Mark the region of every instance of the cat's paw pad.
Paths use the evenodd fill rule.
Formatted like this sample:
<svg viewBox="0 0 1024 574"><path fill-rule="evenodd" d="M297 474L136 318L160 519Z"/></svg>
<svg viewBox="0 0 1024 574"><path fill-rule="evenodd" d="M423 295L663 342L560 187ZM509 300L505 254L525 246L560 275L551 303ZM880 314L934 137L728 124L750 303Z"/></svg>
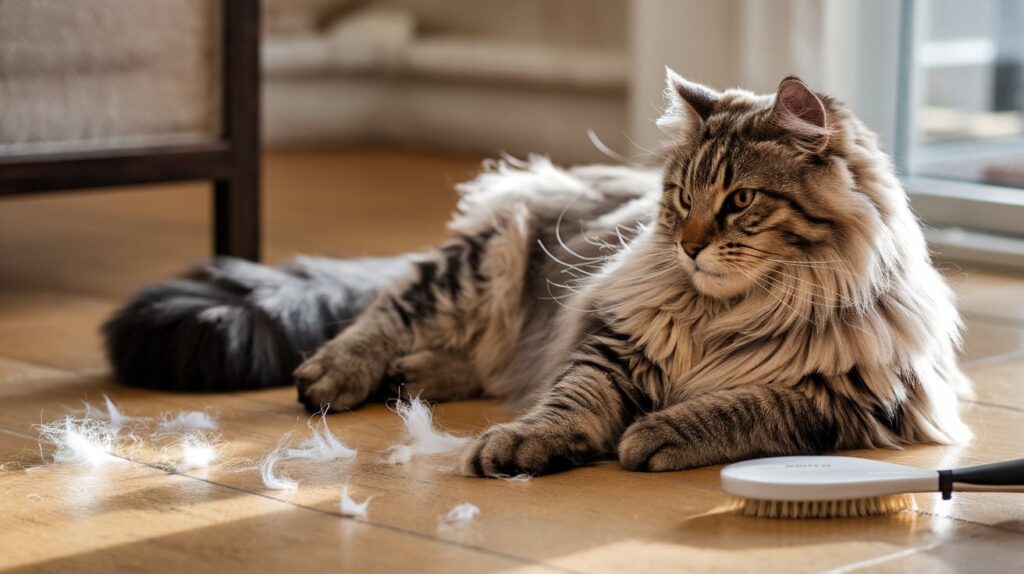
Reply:
<svg viewBox="0 0 1024 574"><path fill-rule="evenodd" d="M632 424L624 433L618 445L618 457L623 467L632 471L664 471L679 470L688 467L683 456L685 446L679 434L667 423L656 416L648 415Z"/></svg>
<svg viewBox="0 0 1024 574"><path fill-rule="evenodd" d="M460 464L460 471L467 476L484 476L495 477L525 474L535 475L562 469L573 466L569 456L570 445L567 440L556 433L546 432L541 428L519 423L509 423L492 427L477 439L463 454Z"/></svg>
<svg viewBox="0 0 1024 574"><path fill-rule="evenodd" d="M321 351L305 361L294 371L293 376L297 387L298 399L310 412L317 412L329 406L329 410L334 411L352 408L364 402L373 390L373 385L367 379L366 368L361 368L359 360L345 355Z"/></svg>

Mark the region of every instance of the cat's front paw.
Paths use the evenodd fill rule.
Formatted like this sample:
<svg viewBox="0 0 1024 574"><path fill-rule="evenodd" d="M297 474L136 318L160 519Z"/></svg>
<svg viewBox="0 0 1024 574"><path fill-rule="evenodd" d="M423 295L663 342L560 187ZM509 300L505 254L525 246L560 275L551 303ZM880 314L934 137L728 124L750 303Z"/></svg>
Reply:
<svg viewBox="0 0 1024 574"><path fill-rule="evenodd" d="M340 350L325 347L301 364L293 373L297 388L299 401L311 412L317 412L329 406L329 410L335 411L353 408L366 401L380 381L382 368L369 362L365 359Z"/></svg>
<svg viewBox="0 0 1024 574"><path fill-rule="evenodd" d="M688 445L684 442L683 438L670 423L657 414L652 414L639 419L627 428L618 445L618 457L623 467L632 471L650 471L654 472L680 470L694 466L688 462L686 449Z"/></svg>
<svg viewBox="0 0 1024 574"><path fill-rule="evenodd" d="M401 357L392 361L387 370L394 396L419 397L424 400L439 401L466 399L480 394L480 383L474 367L462 356L452 353L429 350L422 350Z"/></svg>
<svg viewBox="0 0 1024 574"><path fill-rule="evenodd" d="M535 475L563 470L577 465L572 454L572 443L559 433L538 425L530 425L520 422L513 422L492 427L481 435L464 453L460 463L460 469L464 475L486 477L513 476L523 474Z"/></svg>

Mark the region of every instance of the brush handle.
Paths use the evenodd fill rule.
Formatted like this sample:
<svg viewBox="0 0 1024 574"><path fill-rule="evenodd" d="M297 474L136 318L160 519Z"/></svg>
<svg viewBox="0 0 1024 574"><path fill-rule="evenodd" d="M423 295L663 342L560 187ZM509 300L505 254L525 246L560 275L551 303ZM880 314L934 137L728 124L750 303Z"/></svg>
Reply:
<svg viewBox="0 0 1024 574"><path fill-rule="evenodd" d="M949 470L939 471L939 489L945 499L950 498L952 490L963 491L1020 492L1024 492L1024 459L1016 460Z"/></svg>

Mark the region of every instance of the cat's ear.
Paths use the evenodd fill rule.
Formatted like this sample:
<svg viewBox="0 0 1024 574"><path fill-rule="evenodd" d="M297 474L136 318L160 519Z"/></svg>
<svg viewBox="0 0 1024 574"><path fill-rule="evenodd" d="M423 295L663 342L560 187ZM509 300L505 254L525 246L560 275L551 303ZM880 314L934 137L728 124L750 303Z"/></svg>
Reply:
<svg viewBox="0 0 1024 574"><path fill-rule="evenodd" d="M720 98L720 94L709 88L700 84L686 80L670 68L666 67L666 85L665 96L669 105L664 114L657 121L657 125L667 132L675 136L680 136L696 132L713 111L716 104Z"/></svg>
<svg viewBox="0 0 1024 574"><path fill-rule="evenodd" d="M817 154L824 150L828 144L829 130L829 122L827 110L819 97L798 78L789 76L780 83L770 115L772 121L791 135L794 144L809 153Z"/></svg>

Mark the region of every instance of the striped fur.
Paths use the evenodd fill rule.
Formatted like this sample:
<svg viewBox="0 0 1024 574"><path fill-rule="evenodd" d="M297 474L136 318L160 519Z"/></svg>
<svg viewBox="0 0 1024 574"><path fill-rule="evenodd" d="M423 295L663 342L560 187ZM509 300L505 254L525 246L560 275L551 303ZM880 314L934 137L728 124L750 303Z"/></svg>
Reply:
<svg viewBox="0 0 1024 574"><path fill-rule="evenodd" d="M598 165L561 170L544 159L496 161L476 179L460 186L461 202L450 224L453 239L441 247L403 260L407 272L384 287L352 323L308 358L295 372L300 400L310 408L351 409L396 382L437 401L483 395L518 401L525 410L518 420L489 428L463 453L459 468L468 475L538 474L614 456L632 470L673 470L764 455L807 454L838 449L960 442L970 435L957 414L956 395L970 390L956 362L960 323L950 290L932 265L919 226L875 136L839 104L789 77L774 95L759 96L736 89L718 93L669 74L670 110L658 123L668 132L662 171Z"/></svg>
<svg viewBox="0 0 1024 574"><path fill-rule="evenodd" d="M599 167L559 170L539 158L525 164L502 163L462 188L464 195L451 229L483 246L479 273L452 274L448 245L383 301L416 301L421 312L407 325L388 317L403 306L381 304L297 373L311 408L328 401L341 408L355 405L345 393L359 380L365 397L380 375L361 363L380 365L395 358L350 352L355 342L372 333L381 340L369 346L398 356L427 346L470 356L480 393L507 398L529 397L526 411L518 420L488 429L463 456L461 470L471 476L547 472L614 455L633 470L672 470L757 456L961 441L969 434L957 415L955 393L968 391L955 360L960 322L949 289L931 264L922 235L885 155L879 151L873 135L838 103L813 93L795 78L785 80L775 98L734 90L719 94L670 75L671 115L660 123L671 133L660 181L643 170Z"/></svg>

